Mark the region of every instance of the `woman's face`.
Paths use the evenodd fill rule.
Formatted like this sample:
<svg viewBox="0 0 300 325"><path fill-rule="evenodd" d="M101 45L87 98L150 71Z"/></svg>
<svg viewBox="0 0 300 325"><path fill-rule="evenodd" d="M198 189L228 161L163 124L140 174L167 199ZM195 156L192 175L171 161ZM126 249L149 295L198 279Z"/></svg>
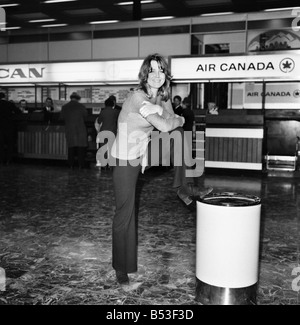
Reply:
<svg viewBox="0 0 300 325"><path fill-rule="evenodd" d="M151 66L148 76L147 82L150 87L155 89L159 89L165 82L166 77L164 72L162 68L159 66L157 61L153 60L150 62Z"/></svg>

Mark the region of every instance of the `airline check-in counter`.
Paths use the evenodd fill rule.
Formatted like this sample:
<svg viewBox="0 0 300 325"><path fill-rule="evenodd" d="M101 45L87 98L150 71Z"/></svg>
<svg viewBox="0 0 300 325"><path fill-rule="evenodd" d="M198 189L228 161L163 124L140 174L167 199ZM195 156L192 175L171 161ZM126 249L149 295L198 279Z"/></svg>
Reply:
<svg viewBox="0 0 300 325"><path fill-rule="evenodd" d="M171 57L171 71L178 90L183 85L189 85L196 117L196 157L202 161L205 168L239 169L254 170L274 170L278 169L294 171L297 167L297 146L298 142L297 138L300 134L300 51L291 51L279 52L275 51L266 53L250 53L246 55L224 55L188 57ZM210 102L214 102L218 108L218 114L209 114L208 106Z"/></svg>
<svg viewBox="0 0 300 325"><path fill-rule="evenodd" d="M142 60L117 60L111 61L65 62L54 63L22 64L0 65L0 90L6 92L8 99L13 101L18 107L20 100L24 99L28 102L29 112L25 112L17 117L17 156L23 158L54 159L67 160L67 154L64 122L60 117L60 112L63 105L69 101L72 92L77 92L81 97L81 103L85 105L88 111L86 122L88 134L88 159L94 160L96 149L96 131L94 125L95 119L104 105L104 101L111 95L116 95L117 103L121 106L131 88L137 86L137 76ZM52 98L54 105L54 111L50 113L43 113L42 108L47 97Z"/></svg>

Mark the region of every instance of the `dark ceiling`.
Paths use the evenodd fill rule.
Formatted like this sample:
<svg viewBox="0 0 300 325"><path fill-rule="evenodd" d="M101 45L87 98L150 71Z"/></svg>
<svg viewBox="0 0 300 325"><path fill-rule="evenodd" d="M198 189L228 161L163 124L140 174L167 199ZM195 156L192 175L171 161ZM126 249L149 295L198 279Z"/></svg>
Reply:
<svg viewBox="0 0 300 325"><path fill-rule="evenodd" d="M19 26L23 28L38 28L43 24L57 24L80 25L87 24L92 21L107 20L132 21L140 20L144 18L161 16L190 17L196 16L207 13L232 12L238 13L243 12L261 11L266 9L277 8L295 7L299 6L299 0L222 0L157 0L150 3L143 4L141 0L134 0L132 5L121 6L116 4L128 0L80 0L68 2L54 3L47 3L43 0L28 0L24 1L16 0L0 0L0 6L7 4L18 3L18 6L10 7L4 7L6 17L7 27ZM31 20L38 20L41 19L55 19L55 21L46 23L28 22Z"/></svg>

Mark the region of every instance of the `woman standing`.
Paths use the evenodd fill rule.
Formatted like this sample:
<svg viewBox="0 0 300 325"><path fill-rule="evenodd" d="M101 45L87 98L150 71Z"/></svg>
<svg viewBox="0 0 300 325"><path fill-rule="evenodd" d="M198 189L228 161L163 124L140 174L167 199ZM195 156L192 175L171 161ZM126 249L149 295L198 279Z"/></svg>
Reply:
<svg viewBox="0 0 300 325"><path fill-rule="evenodd" d="M143 62L139 72L139 85L137 89L131 92L122 107L118 121L118 132L112 148L111 155L117 160L113 172L113 178L116 206L116 210L113 222L113 240L112 263L116 273L117 281L121 284L129 283L128 273L137 272L137 246L135 216L135 202L136 186L139 174L146 165L149 139L154 128L162 132L169 132L178 128L181 133L184 122L184 118L175 114L170 100L169 89L171 77L167 63L163 57L158 54L148 55ZM203 196L209 193L211 189L200 191L187 183L184 171L187 166L183 165L174 167L174 180L173 187L177 189L178 196L188 205L190 196L199 195Z"/></svg>

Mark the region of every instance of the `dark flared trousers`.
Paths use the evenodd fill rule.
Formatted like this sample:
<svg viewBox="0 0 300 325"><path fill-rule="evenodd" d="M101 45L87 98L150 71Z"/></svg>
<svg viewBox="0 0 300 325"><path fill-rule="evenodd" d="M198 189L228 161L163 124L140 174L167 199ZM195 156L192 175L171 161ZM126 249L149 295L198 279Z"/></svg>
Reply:
<svg viewBox="0 0 300 325"><path fill-rule="evenodd" d="M0 125L0 162L7 163L8 163L12 160L14 152L15 138L15 132L13 126L7 125L9 126Z"/></svg>
<svg viewBox="0 0 300 325"><path fill-rule="evenodd" d="M116 209L113 221L112 242L112 265L115 270L131 273L137 271L137 238L135 205L136 187L139 174L141 170L140 159L130 161L125 161L117 160L116 165L113 170L113 181L115 196ZM185 172L187 168L184 163L180 166L174 166L174 171L173 188L178 188L183 185L186 185L187 181ZM171 158L171 162L173 163L174 151L174 145L171 144L169 153ZM148 146L148 151L150 152L152 146Z"/></svg>
<svg viewBox="0 0 300 325"><path fill-rule="evenodd" d="M128 161L126 166L120 166L121 163L113 169L113 178L116 206L115 215L113 221L113 227L112 238L113 242L112 257L112 265L115 270L122 271L128 273L137 272L137 238L136 229L135 202L136 186L139 174L141 170L141 166L132 166Z"/></svg>
<svg viewBox="0 0 300 325"><path fill-rule="evenodd" d="M86 151L86 147L68 147L68 163L70 167L74 167L76 157L77 155L78 163L78 164L80 168L84 168L85 164Z"/></svg>

